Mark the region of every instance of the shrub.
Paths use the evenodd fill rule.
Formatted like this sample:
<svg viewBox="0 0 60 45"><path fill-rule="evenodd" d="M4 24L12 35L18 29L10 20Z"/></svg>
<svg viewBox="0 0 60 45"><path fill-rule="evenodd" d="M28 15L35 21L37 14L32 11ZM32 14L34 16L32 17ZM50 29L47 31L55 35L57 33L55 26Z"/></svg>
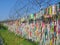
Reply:
<svg viewBox="0 0 60 45"><path fill-rule="evenodd" d="M2 25L4 24L0 24L0 29L3 30L7 30L8 28L9 27Z"/></svg>

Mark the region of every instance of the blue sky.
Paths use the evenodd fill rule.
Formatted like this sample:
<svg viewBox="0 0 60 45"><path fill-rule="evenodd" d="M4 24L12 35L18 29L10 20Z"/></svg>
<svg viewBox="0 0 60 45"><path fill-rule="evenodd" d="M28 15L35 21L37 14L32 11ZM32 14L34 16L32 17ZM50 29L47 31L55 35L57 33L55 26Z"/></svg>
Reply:
<svg viewBox="0 0 60 45"><path fill-rule="evenodd" d="M0 0L0 20L4 20L8 18L10 9L12 8L16 1L17 0Z"/></svg>
<svg viewBox="0 0 60 45"><path fill-rule="evenodd" d="M25 11L27 10L25 10L26 9L26 7L23 6L27 4L27 8L31 8L31 9L29 9L29 12L27 12L27 13L32 13L33 11L36 12L39 11L39 6L38 5L36 6L35 4L27 4L28 0L19 0L18 3L16 3L17 0L0 0L0 22L1 20L6 20L9 17L9 13L12 7L13 7L13 9L16 8L18 10L19 8L24 7L22 10L19 10L20 15L22 13L23 14L23 13L26 13ZM51 5L54 4L54 2L59 2L60 0L50 0ZM47 4L44 3L44 1L47 1L47 0L43 0L44 5L42 6L42 8L46 7ZM34 9L32 9L31 7L33 7ZM34 2L35 0L33 0ZM41 2L41 0L39 0ZM21 1L23 1L22 3ZM16 4L16 6L14 6ZM32 1L32 0L29 0ZM12 12L13 13L14 11ZM35 2L35 3L37 3ZM34 9L36 9L34 10ZM20 1L20 2L19 1ZM13 6L14 6L14 7Z"/></svg>

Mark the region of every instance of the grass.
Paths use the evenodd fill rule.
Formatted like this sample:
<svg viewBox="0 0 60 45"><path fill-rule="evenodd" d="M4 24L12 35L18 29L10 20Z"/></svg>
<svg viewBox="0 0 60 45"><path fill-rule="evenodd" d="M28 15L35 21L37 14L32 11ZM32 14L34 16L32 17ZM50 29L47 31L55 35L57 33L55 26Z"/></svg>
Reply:
<svg viewBox="0 0 60 45"><path fill-rule="evenodd" d="M38 45L35 43L33 43L23 38L17 36L13 33L12 33L7 30L0 30L1 37L3 38L4 42L5 45Z"/></svg>

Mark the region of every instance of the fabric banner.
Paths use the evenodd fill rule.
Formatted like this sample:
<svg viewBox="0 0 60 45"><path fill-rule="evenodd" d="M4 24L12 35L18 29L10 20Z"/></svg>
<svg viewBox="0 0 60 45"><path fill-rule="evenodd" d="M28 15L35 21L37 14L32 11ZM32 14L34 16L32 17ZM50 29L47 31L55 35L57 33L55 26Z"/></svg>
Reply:
<svg viewBox="0 0 60 45"><path fill-rule="evenodd" d="M53 5L52 8L52 15L56 14L56 5Z"/></svg>
<svg viewBox="0 0 60 45"><path fill-rule="evenodd" d="M22 22L26 19L24 18L25 17L21 18L21 22Z"/></svg>
<svg viewBox="0 0 60 45"><path fill-rule="evenodd" d="M40 13L40 17L44 15L44 10L41 10Z"/></svg>
<svg viewBox="0 0 60 45"><path fill-rule="evenodd" d="M31 14L30 17L30 19L34 19L34 14Z"/></svg>
<svg viewBox="0 0 60 45"><path fill-rule="evenodd" d="M59 11L59 4L57 4L57 11Z"/></svg>
<svg viewBox="0 0 60 45"><path fill-rule="evenodd" d="M58 20L58 32L60 35L60 20Z"/></svg>
<svg viewBox="0 0 60 45"><path fill-rule="evenodd" d="M57 5L57 10L60 11L60 1Z"/></svg>
<svg viewBox="0 0 60 45"><path fill-rule="evenodd" d="M49 9L49 15L52 15L52 6L50 6Z"/></svg>
<svg viewBox="0 0 60 45"><path fill-rule="evenodd" d="M44 15L46 15L46 9L44 9Z"/></svg>
<svg viewBox="0 0 60 45"><path fill-rule="evenodd" d="M52 22L50 23L51 29L51 30L49 31L54 32L54 23Z"/></svg>
<svg viewBox="0 0 60 45"><path fill-rule="evenodd" d="M46 15L48 15L48 8L46 8Z"/></svg>

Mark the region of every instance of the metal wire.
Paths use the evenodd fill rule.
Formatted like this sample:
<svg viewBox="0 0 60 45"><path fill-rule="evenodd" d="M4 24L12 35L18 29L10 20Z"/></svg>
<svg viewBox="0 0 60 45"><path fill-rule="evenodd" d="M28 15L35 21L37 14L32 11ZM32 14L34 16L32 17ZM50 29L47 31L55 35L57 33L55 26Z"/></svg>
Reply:
<svg viewBox="0 0 60 45"><path fill-rule="evenodd" d="M43 9L46 8L51 5L60 1L60 0L17 0L15 4L11 9L10 13L9 14L9 18L12 19L17 19L22 17L23 16L28 16L29 14L38 12ZM21 6L22 5L24 6Z"/></svg>

